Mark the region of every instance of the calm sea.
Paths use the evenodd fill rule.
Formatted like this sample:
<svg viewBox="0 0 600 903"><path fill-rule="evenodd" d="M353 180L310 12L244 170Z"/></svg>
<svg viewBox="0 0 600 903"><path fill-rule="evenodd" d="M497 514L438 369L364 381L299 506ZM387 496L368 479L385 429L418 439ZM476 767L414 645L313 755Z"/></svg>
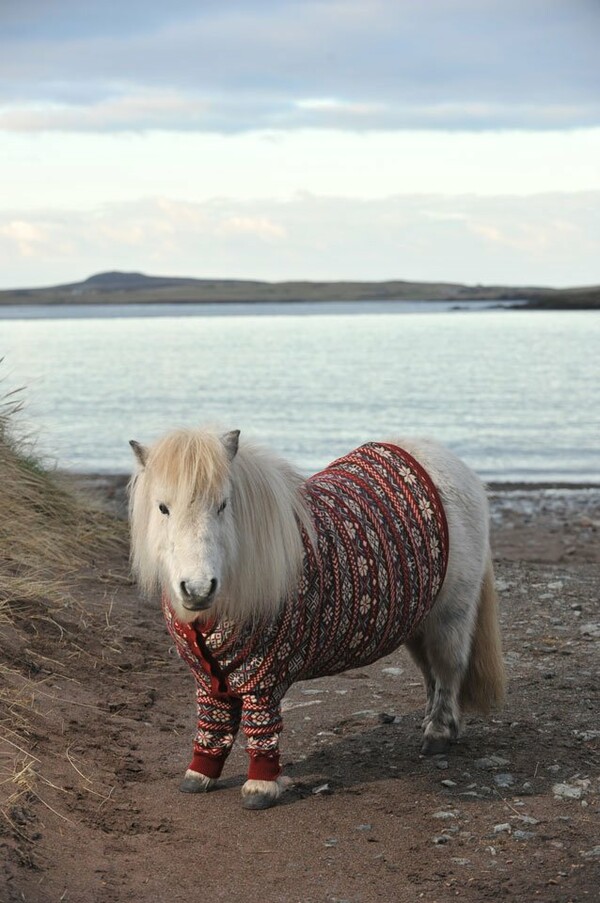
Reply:
<svg viewBox="0 0 600 903"><path fill-rule="evenodd" d="M268 443L307 472L316 471L334 457L369 439L416 434L436 436L456 451L486 479L592 481L600 480L600 316L594 312L552 312L496 310L450 310L450 305L343 303L162 307L0 309L0 355L4 389L26 386L26 421L38 437L38 450L54 463L80 471L123 472L131 469L130 437L146 443L170 428L213 422Z"/></svg>

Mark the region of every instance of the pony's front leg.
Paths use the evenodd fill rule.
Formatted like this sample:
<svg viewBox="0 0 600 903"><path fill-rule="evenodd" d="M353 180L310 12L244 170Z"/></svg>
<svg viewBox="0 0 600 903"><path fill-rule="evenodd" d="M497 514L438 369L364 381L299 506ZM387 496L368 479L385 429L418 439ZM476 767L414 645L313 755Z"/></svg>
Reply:
<svg viewBox="0 0 600 903"><path fill-rule="evenodd" d="M214 788L233 745L240 722L241 714L241 701L234 697L217 698L208 694L202 685L198 684L197 693L198 727L194 745L194 753L179 789L187 793L199 793L206 792Z"/></svg>
<svg viewBox="0 0 600 903"><path fill-rule="evenodd" d="M265 809L274 805L284 791L291 783L290 779L282 777L279 753L279 734L283 727L280 706L256 697L244 697L242 709L242 728L246 736L249 759L248 779L242 787L242 805L248 809Z"/></svg>

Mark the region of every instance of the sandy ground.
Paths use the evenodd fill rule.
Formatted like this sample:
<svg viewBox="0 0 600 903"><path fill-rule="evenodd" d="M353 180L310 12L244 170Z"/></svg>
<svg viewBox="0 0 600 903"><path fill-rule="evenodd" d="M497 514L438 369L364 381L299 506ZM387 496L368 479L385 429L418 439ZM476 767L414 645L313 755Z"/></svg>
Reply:
<svg viewBox="0 0 600 903"><path fill-rule="evenodd" d="M285 770L296 783L276 808L262 812L242 811L239 792L245 769L245 752L234 749L221 789L204 796L180 794L177 788L190 755L194 726L193 679L173 651L157 604L142 602L128 580L126 560L102 561L79 581L74 593L81 604L69 607L54 622L32 618L25 634L5 633L4 662L20 672L14 720L35 708L26 740L36 778L17 800L6 800L14 785L0 786L6 817L0 820L0 901L29 903L218 900L251 903L368 903L372 901L533 900L565 903L597 899L600 881L598 668L600 493L597 489L529 491L506 487L492 491L494 546L509 685L505 710L490 718L468 718L464 735L447 757L419 757L420 722L424 698L419 675L403 649L365 669L293 687L287 698L283 742ZM111 481L97 490L122 506L120 492Z"/></svg>

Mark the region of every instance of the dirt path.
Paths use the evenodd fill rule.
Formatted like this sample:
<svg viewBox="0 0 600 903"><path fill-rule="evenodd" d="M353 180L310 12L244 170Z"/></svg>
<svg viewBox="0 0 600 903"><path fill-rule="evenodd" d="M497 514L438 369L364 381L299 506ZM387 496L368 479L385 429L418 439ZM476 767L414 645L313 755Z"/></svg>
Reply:
<svg viewBox="0 0 600 903"><path fill-rule="evenodd" d="M32 622L26 642L14 657L27 677L21 704L35 703L36 713L28 742L38 780L11 808L0 830L0 900L32 903L221 900L249 903L368 903L372 901L535 900L565 903L596 899L600 882L598 669L599 601L597 524L588 513L557 531L555 518L535 524L524 540L522 518L510 527L510 515L496 518L495 550L510 685L505 711L491 719L469 718L465 735L447 758L421 759L418 753L423 692L418 674L403 650L365 669L294 687L286 699L284 762L296 785L275 809L257 813L241 810L239 792L245 768L245 752L235 748L221 789L205 796L184 795L176 789L190 755L194 726L192 678L172 651L158 607L140 602L133 587L113 575L126 573L125 561L104 562L82 588L85 615L73 609L70 624L78 649L64 637L69 623Z"/></svg>

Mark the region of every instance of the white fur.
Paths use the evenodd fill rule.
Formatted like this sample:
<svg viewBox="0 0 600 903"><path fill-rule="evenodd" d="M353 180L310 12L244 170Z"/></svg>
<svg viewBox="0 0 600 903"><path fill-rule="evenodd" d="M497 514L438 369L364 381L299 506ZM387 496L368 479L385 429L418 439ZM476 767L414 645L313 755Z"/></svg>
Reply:
<svg viewBox="0 0 600 903"><path fill-rule="evenodd" d="M244 808L259 809L269 808L274 805L283 793L292 786L293 782L289 777L283 776L279 776L275 781L253 780L247 780L243 786L241 791Z"/></svg>
<svg viewBox="0 0 600 903"><path fill-rule="evenodd" d="M198 793L205 793L212 789L217 785L217 781L191 769L187 769L186 771L184 780L187 785L187 792Z"/></svg>

